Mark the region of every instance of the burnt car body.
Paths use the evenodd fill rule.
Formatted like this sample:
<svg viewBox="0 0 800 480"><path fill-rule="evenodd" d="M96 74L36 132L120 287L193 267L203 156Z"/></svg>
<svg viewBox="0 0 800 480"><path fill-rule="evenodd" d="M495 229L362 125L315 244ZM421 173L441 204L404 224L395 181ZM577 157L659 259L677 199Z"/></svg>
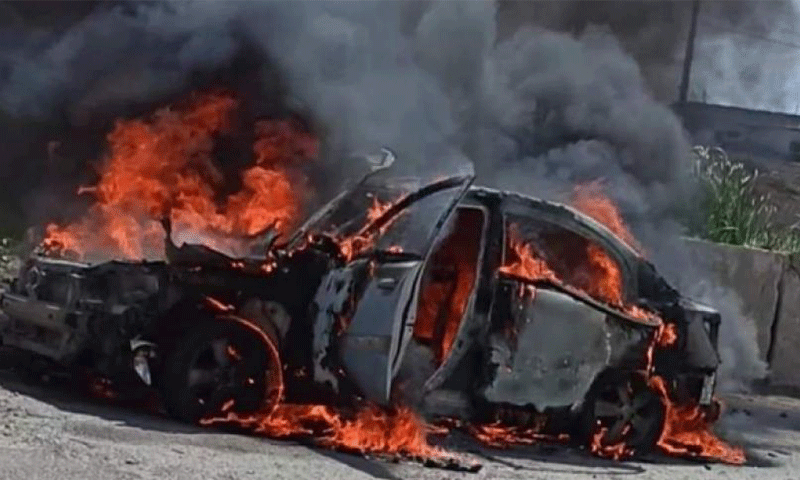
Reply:
<svg viewBox="0 0 800 480"><path fill-rule="evenodd" d="M234 411L254 411L268 401L270 376L262 373L282 369L286 402L412 402L428 415L525 423L532 414L546 414L591 429L600 422L610 430L609 441L623 441L641 448L655 441L664 411L657 397L635 378L646 367L659 322L632 316L583 292L579 274L570 288L576 246L587 241L600 247L619 269L623 303L649 309L677 327L678 342L656 352L652 364L678 402L692 402L711 409L717 364L716 341L720 318L716 311L681 298L640 255L602 225L568 207L520 195L472 186L471 173L421 184L419 179L387 178L376 171L315 213L285 244L269 242L267 256L234 258L200 245L173 245L168 221L166 261L111 261L94 265L37 256L30 257L2 295L3 320L0 331L4 344L63 364L85 366L125 388L147 385L160 388L169 414L193 422L220 410L222 404L235 399ZM513 223L566 281L562 283L528 279L501 271L508 262L508 234ZM370 205L391 200L379 215L367 215Z"/></svg>

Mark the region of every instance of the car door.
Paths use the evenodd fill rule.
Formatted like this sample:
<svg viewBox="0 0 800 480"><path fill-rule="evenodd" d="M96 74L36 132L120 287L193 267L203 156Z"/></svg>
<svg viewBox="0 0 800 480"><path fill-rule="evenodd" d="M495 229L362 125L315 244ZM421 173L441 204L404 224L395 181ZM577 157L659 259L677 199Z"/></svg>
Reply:
<svg viewBox="0 0 800 480"><path fill-rule="evenodd" d="M624 363L622 357L643 358L650 330L658 325L657 320L629 318L620 308L625 297L624 268L614 255L593 239L573 231L568 220L552 216L545 221L536 215L521 214L507 209L505 213L504 258L497 274L498 281L492 316L494 328L489 340L489 374L481 394L486 401L524 406L532 405L542 412L545 408L571 406L583 399L597 375L609 365Z"/></svg>
<svg viewBox="0 0 800 480"><path fill-rule="evenodd" d="M332 371L329 355L334 350L349 378L368 400L385 404L390 398L392 380L397 372L414 327L422 270L437 235L445 224L472 181L472 174L437 181L407 195L359 233L363 237L373 239L373 246L360 254L345 266L329 272L321 283L314 302L317 313L314 328L314 373L316 381L337 384L336 372ZM366 275L364 282L357 281L361 275Z"/></svg>
<svg viewBox="0 0 800 480"><path fill-rule="evenodd" d="M490 402L523 406L534 405L540 412L549 407L569 406L583 398L597 374L609 363L612 353L611 336L606 313L575 297L554 289L538 287L524 279L504 277L500 280L498 301L504 305L503 329L494 333L489 339L491 374L481 393L484 399Z"/></svg>

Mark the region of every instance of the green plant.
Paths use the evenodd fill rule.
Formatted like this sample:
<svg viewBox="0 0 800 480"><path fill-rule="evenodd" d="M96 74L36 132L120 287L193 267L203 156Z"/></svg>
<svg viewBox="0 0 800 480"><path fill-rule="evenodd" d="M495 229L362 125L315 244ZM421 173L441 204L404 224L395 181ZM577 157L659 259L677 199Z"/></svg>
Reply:
<svg viewBox="0 0 800 480"><path fill-rule="evenodd" d="M775 226L771 220L775 209L766 195L759 195L755 190L755 183L758 177L758 171L748 171L742 163L731 161L726 153L721 148L695 147L692 152L694 157L693 170L694 176L699 185L699 197L695 214L690 222L690 230L694 235L716 242L789 252L800 252L800 234L792 230Z"/></svg>

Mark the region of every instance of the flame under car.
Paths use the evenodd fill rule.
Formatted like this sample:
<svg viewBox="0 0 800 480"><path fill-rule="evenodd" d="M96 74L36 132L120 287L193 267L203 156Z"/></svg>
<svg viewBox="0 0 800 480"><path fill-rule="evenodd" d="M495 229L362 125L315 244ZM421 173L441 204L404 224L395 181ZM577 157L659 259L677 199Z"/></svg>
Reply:
<svg viewBox="0 0 800 480"><path fill-rule="evenodd" d="M650 373L662 377L674 402L697 405L713 414L719 313L680 297L636 251L602 225L568 207L520 195L472 186L472 174L422 182L416 178L398 178L381 169L347 190L317 212L285 242L266 241L267 255L234 258L200 245L171 243L171 227L167 221L166 261L113 261L93 265L37 256L31 257L2 296L3 321L0 330L4 344L67 365L88 367L122 389L157 387L169 414L192 423L227 412L242 414L269 411L281 403L339 405L363 401L374 405L407 404L431 417L528 426L535 424L589 444L601 428L606 447L622 443L639 451L654 446L664 425L665 405L646 383ZM677 335L673 343L654 352L652 346L664 319Z"/></svg>

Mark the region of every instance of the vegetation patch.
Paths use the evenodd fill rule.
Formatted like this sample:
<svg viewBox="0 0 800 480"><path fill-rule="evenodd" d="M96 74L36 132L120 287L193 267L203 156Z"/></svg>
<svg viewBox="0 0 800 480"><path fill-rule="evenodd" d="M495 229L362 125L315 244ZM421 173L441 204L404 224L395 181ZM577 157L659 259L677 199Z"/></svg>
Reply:
<svg viewBox="0 0 800 480"><path fill-rule="evenodd" d="M743 163L731 161L725 151L717 147L695 147L692 152L694 158L693 169L694 178L699 184L698 194L688 220L690 234L713 242L751 247L782 252L796 253L800 251L800 232L794 229L777 225L772 219L776 209L767 195L760 195L754 189L759 174L757 170L748 170Z"/></svg>

